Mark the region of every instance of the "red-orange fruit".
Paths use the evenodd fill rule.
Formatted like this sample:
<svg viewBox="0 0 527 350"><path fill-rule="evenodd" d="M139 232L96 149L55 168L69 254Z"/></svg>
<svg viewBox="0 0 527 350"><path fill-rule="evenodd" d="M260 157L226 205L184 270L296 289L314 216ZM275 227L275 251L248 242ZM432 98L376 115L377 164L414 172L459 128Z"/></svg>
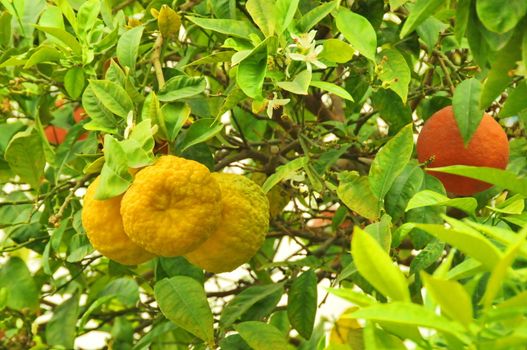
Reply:
<svg viewBox="0 0 527 350"><path fill-rule="evenodd" d="M332 219L334 216L336 212L334 211L324 211L319 214L320 217L310 219L307 224L308 227L316 228L320 228L327 227L331 225L333 221ZM346 229L351 227L352 226L352 222L350 220L346 220L340 224L338 228Z"/></svg>
<svg viewBox="0 0 527 350"><path fill-rule="evenodd" d="M509 155L509 146L507 136L501 126L489 114L484 114L482 120L466 148L463 142L462 137L455 119L452 106L448 106L434 113L425 123L417 140L417 154L420 162L431 161L428 165L429 168L456 165L463 165L487 167L505 169L508 163ZM491 188L491 184L461 176L430 171L430 174L438 178L443 184L448 192L458 195L467 196Z"/></svg>
<svg viewBox="0 0 527 350"><path fill-rule="evenodd" d="M66 137L67 131L66 129L55 126L49 125L45 128L45 134L49 142L54 145L58 145L63 143Z"/></svg>
<svg viewBox="0 0 527 350"><path fill-rule="evenodd" d="M86 113L83 107L79 106L74 109L73 116L75 122L78 123L86 117Z"/></svg>

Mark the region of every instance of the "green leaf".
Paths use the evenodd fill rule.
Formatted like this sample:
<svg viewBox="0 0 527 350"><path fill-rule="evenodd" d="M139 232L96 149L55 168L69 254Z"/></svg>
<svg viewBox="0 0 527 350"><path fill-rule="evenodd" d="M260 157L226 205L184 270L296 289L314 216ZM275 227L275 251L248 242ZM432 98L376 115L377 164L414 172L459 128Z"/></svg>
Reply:
<svg viewBox="0 0 527 350"><path fill-rule="evenodd" d="M381 79L383 83L383 87L387 87L397 93L405 104L407 100L408 88L411 78L411 72L405 59L399 51L395 49L386 49L378 54L379 74L378 72L379 79Z"/></svg>
<svg viewBox="0 0 527 350"><path fill-rule="evenodd" d="M248 96L256 99L261 97L263 84L265 78L267 67L267 44L270 39L266 39L256 47L239 63L236 80L241 90Z"/></svg>
<svg viewBox="0 0 527 350"><path fill-rule="evenodd" d="M43 45L36 50L29 58L26 62L24 66L25 69L31 68L33 66L40 63L47 62L53 62L58 61L64 57L64 54L60 51L54 48L49 46Z"/></svg>
<svg viewBox="0 0 527 350"><path fill-rule="evenodd" d="M79 312L79 300L80 298L78 294L75 294L54 309L53 315L47 324L45 332L47 344L57 346L62 346L66 348L73 348L74 343L76 336L76 324Z"/></svg>
<svg viewBox="0 0 527 350"><path fill-rule="evenodd" d="M467 220L463 222L489 237L508 246L516 244L517 234L510 230L501 227L481 224L471 221ZM520 252L523 256L527 258L527 242L525 242L520 250Z"/></svg>
<svg viewBox="0 0 527 350"><path fill-rule="evenodd" d="M277 349L290 350L294 348L290 345L289 345L285 337L276 327L262 322L252 321L236 324L235 329L250 347L255 350L275 350Z"/></svg>
<svg viewBox="0 0 527 350"><path fill-rule="evenodd" d="M333 83L326 82L322 81L312 81L311 80L310 85L329 92L335 95L348 100L350 101L354 101L352 96L343 88Z"/></svg>
<svg viewBox="0 0 527 350"><path fill-rule="evenodd" d="M105 135L104 142L104 152L105 162L101 172L101 177L100 182L95 194L94 198L100 200L108 199L119 195L126 191L132 182L132 177L128 170L128 163L126 154L121 145L116 139L109 135Z"/></svg>
<svg viewBox="0 0 527 350"><path fill-rule="evenodd" d="M459 198L455 198L451 199L444 195L433 191L428 190L424 190L417 193L412 197L407 206L405 212L415 208L430 206L450 206L461 210L465 212L470 215L474 215L478 205L477 200L471 197Z"/></svg>
<svg viewBox="0 0 527 350"><path fill-rule="evenodd" d="M239 319L254 306L271 296L283 293L283 284L279 283L280 284L272 284L252 286L244 290L233 298L224 308L219 322L222 329L227 329Z"/></svg>
<svg viewBox="0 0 527 350"><path fill-rule="evenodd" d="M103 106L113 113L123 118L127 118L128 114L132 111L134 107L131 99L123 87L109 80L90 80L89 85L97 99L101 102Z"/></svg>
<svg viewBox="0 0 527 350"><path fill-rule="evenodd" d="M522 0L476 0L476 10L479 18L486 28L493 32L502 33L507 32L515 27L527 11L527 3Z"/></svg>
<svg viewBox="0 0 527 350"><path fill-rule="evenodd" d="M53 27L49 27L36 25L35 28L51 35L61 41L67 48L71 49L73 53L80 56L82 53L82 48L81 46L75 37L63 29Z"/></svg>
<svg viewBox="0 0 527 350"><path fill-rule="evenodd" d="M385 198L385 206L387 213L391 215L396 220L404 215L404 212L410 199L419 191L423 183L424 177L424 173L421 168L413 163L410 163L405 167L401 173L395 180Z"/></svg>
<svg viewBox="0 0 527 350"><path fill-rule="evenodd" d="M370 296L370 295L347 288L326 288L328 292L345 300L349 301L354 304L358 306L368 306L377 303L377 300Z"/></svg>
<svg viewBox="0 0 527 350"><path fill-rule="evenodd" d="M77 14L77 32L81 37L85 37L88 32L93 29L97 21L98 16L101 8L101 0L88 0L83 3L80 7Z"/></svg>
<svg viewBox="0 0 527 350"><path fill-rule="evenodd" d="M230 61L233 56L235 53L235 51L218 51L204 57L191 62L184 66L184 68L194 66L207 64L211 64Z"/></svg>
<svg viewBox="0 0 527 350"><path fill-rule="evenodd" d="M309 86L311 82L312 75L311 70L304 70L296 75L293 80L294 81L288 82L278 82L277 85L281 88L295 94L303 95L307 95Z"/></svg>
<svg viewBox="0 0 527 350"><path fill-rule="evenodd" d="M377 154L371 165L368 177L372 191L381 203L386 194L390 189L396 178L403 170L411 158L414 144L412 126L411 124L402 129L399 133L388 141L380 150Z"/></svg>
<svg viewBox="0 0 527 350"><path fill-rule="evenodd" d="M141 120L150 119L153 127L157 125L158 129L154 135L163 140L167 140L167 130L165 122L165 118L163 117L159 101L156 94L152 91L145 99L142 109L141 114ZM167 104L168 107L171 104Z"/></svg>
<svg viewBox="0 0 527 350"><path fill-rule="evenodd" d="M88 85L85 90L82 97L82 105L91 120L83 126L87 130L94 130L101 131L112 134L117 132L117 120L114 116L95 95L90 85Z"/></svg>
<svg viewBox="0 0 527 350"><path fill-rule="evenodd" d="M393 334L398 334L392 330L388 331L389 327L384 327L388 329L386 330L377 327L374 323L367 321L362 331L362 343L358 343L357 347L360 349L372 349L395 350L406 350L407 348L401 339ZM349 337L351 335L348 335L348 344L351 345ZM348 346L345 348L349 349Z"/></svg>
<svg viewBox="0 0 527 350"><path fill-rule="evenodd" d="M405 4L408 0L389 0L390 10L393 11L397 10L400 7Z"/></svg>
<svg viewBox="0 0 527 350"><path fill-rule="evenodd" d="M481 84L476 78L472 78L463 81L456 87L453 98L453 104L454 116L464 142L465 146L468 145L472 137L476 131L483 117L483 111L479 106L478 100L480 100L481 92Z"/></svg>
<svg viewBox="0 0 527 350"><path fill-rule="evenodd" d="M12 15L7 11L2 11L0 14L0 46L4 46L4 47L8 46L11 40L12 36L11 27ZM296 1L298 4L298 0Z"/></svg>
<svg viewBox="0 0 527 350"><path fill-rule="evenodd" d="M468 327L473 321L473 317L471 297L460 283L451 280L439 279L422 272L421 275L426 289L429 294L438 304L441 308L441 312L446 315L451 319L456 321Z"/></svg>
<svg viewBox="0 0 527 350"><path fill-rule="evenodd" d="M372 191L368 177L359 175L357 171L342 173L339 177L339 185L337 189L337 194L339 198L349 209L370 220L376 220L379 216L380 209L379 204L379 200Z"/></svg>
<svg viewBox="0 0 527 350"><path fill-rule="evenodd" d="M497 308L520 307L527 305L527 291L523 291L510 298L507 299L501 303L497 305Z"/></svg>
<svg viewBox="0 0 527 350"><path fill-rule="evenodd" d="M521 60L521 47L522 35L521 31L517 30L506 46L497 53L495 60L491 62L491 69L485 81L481 92L480 105L481 109L486 109L509 85L512 81L514 77L509 74L510 71L516 69L517 61Z"/></svg>
<svg viewBox="0 0 527 350"><path fill-rule="evenodd" d="M59 7L63 14L71 25L75 32L77 29L77 21L74 10L67 0L58 0L57 3L58 7Z"/></svg>
<svg viewBox="0 0 527 350"><path fill-rule="evenodd" d="M416 28L416 32L427 47L429 52L432 52L435 46L438 41L440 33L444 31L450 27L446 24L433 16L431 16L428 18L418 26Z"/></svg>
<svg viewBox="0 0 527 350"><path fill-rule="evenodd" d="M270 2L266 0L248 0L246 3L246 7L247 11L250 15L256 24L261 30L266 37L272 36L274 34L276 26L276 20L275 5Z"/></svg>
<svg viewBox="0 0 527 350"><path fill-rule="evenodd" d="M394 265L390 257L374 238L369 234L362 230L356 225L353 230L351 253L355 264L360 274L383 295L393 300L410 301L410 295L408 289L407 282L403 274L398 267Z"/></svg>
<svg viewBox="0 0 527 350"><path fill-rule="evenodd" d="M167 81L163 89L158 93L158 97L160 101L165 102L170 102L187 98L197 95L201 93L205 90L206 86L206 81L204 77L191 77L180 75L172 78Z"/></svg>
<svg viewBox="0 0 527 350"><path fill-rule="evenodd" d="M450 280L460 280L466 278L471 278L480 273L487 271L488 269L475 259L468 258L464 260L464 261L457 265L447 272L446 278Z"/></svg>
<svg viewBox="0 0 527 350"><path fill-rule="evenodd" d="M133 168L140 168L152 164L154 160L153 150L155 143L152 135L151 124L151 119L145 119L134 127L130 136L128 139L121 141L121 145L128 159L128 167Z"/></svg>
<svg viewBox="0 0 527 350"><path fill-rule="evenodd" d="M235 86L228 94L225 99L222 105L217 114L217 118L221 118L222 115L226 112L234 108L235 107L242 101L247 97L239 87Z"/></svg>
<svg viewBox="0 0 527 350"><path fill-rule="evenodd" d="M27 308L33 311L38 310L39 306L39 291L35 282L29 270L23 260L18 257L12 257L4 263L0 269L0 290L5 290L5 306L20 311Z"/></svg>
<svg viewBox="0 0 527 350"><path fill-rule="evenodd" d="M372 223L364 228L364 231L371 235L384 250L389 253L391 245L391 231L392 219L388 214L384 214L379 222Z"/></svg>
<svg viewBox="0 0 527 350"><path fill-rule="evenodd" d="M120 64L127 67L134 72L139 49L139 47L144 28L143 26L137 26L123 33L120 37L117 43L116 54Z"/></svg>
<svg viewBox="0 0 527 350"><path fill-rule="evenodd" d="M219 341L220 349L223 350L252 350L247 343L243 340L239 334L233 334L224 338Z"/></svg>
<svg viewBox="0 0 527 350"><path fill-rule="evenodd" d="M500 169L484 167L480 167L460 165L455 165L453 166L433 168L434 173L436 171L450 174L459 175L483 181L494 185L499 186L514 192L527 196L527 179L518 176L510 171Z"/></svg>
<svg viewBox="0 0 527 350"><path fill-rule="evenodd" d="M488 281L484 296L483 297L483 302L484 308L488 310L492 305L494 300L506 278L509 269L525 244L525 240L527 236L527 226L517 235L515 242L509 246L500 261L496 265L493 270Z"/></svg>
<svg viewBox="0 0 527 350"><path fill-rule="evenodd" d="M412 261L410 265L410 274L416 274L420 271L427 268L437 261L444 253L445 244L437 239L433 239L432 241L426 244L426 245Z"/></svg>
<svg viewBox="0 0 527 350"><path fill-rule="evenodd" d="M465 34L467 28L470 12L471 0L459 0L457 5L454 31L456 40L460 43Z"/></svg>
<svg viewBox="0 0 527 350"><path fill-rule="evenodd" d="M44 150L43 148L41 139L35 129L31 128L24 131L19 132L12 137L5 151L4 157L12 171L19 176L21 180L29 184L33 189L38 190L40 185L41 180L44 174L45 162Z"/></svg>
<svg viewBox="0 0 527 350"><path fill-rule="evenodd" d="M169 37L178 33L180 29L181 23L181 19L177 12L172 9L167 4L162 5L157 18L159 31L164 38L169 38Z"/></svg>
<svg viewBox="0 0 527 350"><path fill-rule="evenodd" d="M449 229L442 225L430 224L416 224L417 227L425 231L431 235L455 247L467 255L481 262L487 269L492 270L500 260L502 255L500 251L488 240L483 236L475 232L469 230Z"/></svg>
<svg viewBox="0 0 527 350"><path fill-rule="evenodd" d="M349 61L354 57L355 51L352 46L345 42L341 40L337 39L328 39L323 41L323 49L317 58L332 62L341 63L345 63Z"/></svg>
<svg viewBox="0 0 527 350"><path fill-rule="evenodd" d="M187 261L184 257L180 256L175 257L158 257L156 267L156 279L159 280L165 277L181 276L187 276L193 278L200 283L204 284L205 280L205 276L203 270Z"/></svg>
<svg viewBox="0 0 527 350"><path fill-rule="evenodd" d="M341 0L336 0L324 3L314 8L302 16L299 20L297 26L298 30L302 33L306 33L335 9L339 4Z"/></svg>
<svg viewBox="0 0 527 350"><path fill-rule="evenodd" d="M525 196L523 196L516 194L505 201L495 206L486 206L493 211L504 214L515 215L519 215L524 212L525 204Z"/></svg>
<svg viewBox="0 0 527 350"><path fill-rule="evenodd" d="M527 84L525 80L519 82L517 86L513 88L508 91L508 96L503 106L500 110L499 114L500 118L510 117L518 114L527 110L527 99L524 97L527 96Z"/></svg>
<svg viewBox="0 0 527 350"><path fill-rule="evenodd" d="M430 16L436 12L439 7L443 4L443 0L417 0L414 5L410 10L410 14L407 18L401 30L400 35L401 40L416 29L415 28L423 22Z"/></svg>
<svg viewBox="0 0 527 350"><path fill-rule="evenodd" d="M524 29L523 34L521 46L522 56L522 61L525 67L526 65L527 67L527 36L526 34L527 30Z"/></svg>
<svg viewBox="0 0 527 350"><path fill-rule="evenodd" d="M300 0L277 0L274 6L276 13L276 33L279 35L283 33L285 29L289 26L293 19L298 7Z"/></svg>
<svg viewBox="0 0 527 350"><path fill-rule="evenodd" d="M93 312L100 308L100 307L116 297L115 295L106 295L95 300L90 304L88 308L82 315L79 320L79 328L82 329L86 329L85 325L89 321L91 316Z"/></svg>
<svg viewBox="0 0 527 350"><path fill-rule="evenodd" d="M389 135L394 135L400 131L405 126L412 122L412 111L409 105L404 104L402 99L395 91L381 88L374 92L371 96L373 107L378 111L380 116L389 126Z"/></svg>
<svg viewBox="0 0 527 350"><path fill-rule="evenodd" d="M237 20L229 19L215 19L201 18L190 16L186 16L185 18L200 27L209 30L215 31L224 34L248 40L252 33L258 35L258 30L246 21Z"/></svg>
<svg viewBox="0 0 527 350"><path fill-rule="evenodd" d="M317 308L317 278L315 272L312 270L308 270L295 279L294 279L289 291L288 296L287 312L290 323L296 329L300 335L306 339L310 339L313 330Z"/></svg>
<svg viewBox="0 0 527 350"><path fill-rule="evenodd" d="M69 95L72 99L76 99L81 96L85 85L85 77L83 68L78 67L74 67L69 69L64 78L64 84L65 88Z"/></svg>
<svg viewBox="0 0 527 350"><path fill-rule="evenodd" d="M116 297L124 306L129 307L133 307L139 300L139 287L136 281L130 277L122 277L111 281L98 293L98 297L101 297L111 295Z"/></svg>
<svg viewBox="0 0 527 350"><path fill-rule="evenodd" d="M350 43L352 47L371 60L375 60L375 57L377 45L377 40L376 33L372 25L367 19L360 15L341 7L336 17L336 24L338 29Z"/></svg>
<svg viewBox="0 0 527 350"><path fill-rule="evenodd" d="M429 310L422 306L408 302L402 302L394 301L387 304L374 304L368 307L362 308L349 315L355 318L359 318L381 322L389 322L401 325L408 325L419 326L433 329L453 336L465 343L469 343L470 339L465 333L464 327L460 324L449 320L443 317L436 315L434 311Z"/></svg>
<svg viewBox="0 0 527 350"><path fill-rule="evenodd" d="M216 119L212 118L205 118L197 121L193 123L185 135L182 141L178 146L179 151L183 152L190 147L199 143L205 142L212 138L220 132L223 128L223 124L219 123L216 123Z"/></svg>
<svg viewBox="0 0 527 350"><path fill-rule="evenodd" d="M161 108L161 112L160 125L165 125L166 133L167 137L170 142L174 141L178 135L181 129L190 116L191 110L188 104L179 102L172 103L166 104Z"/></svg>
<svg viewBox="0 0 527 350"><path fill-rule="evenodd" d="M308 164L308 157L299 157L287 163L276 168L275 173L268 177L262 186L263 191L266 193L270 191L274 186L284 179L288 179L294 176L297 172L299 170Z"/></svg>
<svg viewBox="0 0 527 350"><path fill-rule="evenodd" d="M154 287L154 294L161 310L165 317L180 327L193 334L199 338L210 343L214 343L213 315L209 306L205 292L202 285L191 277L183 276L176 276L171 278L162 280L157 282Z"/></svg>

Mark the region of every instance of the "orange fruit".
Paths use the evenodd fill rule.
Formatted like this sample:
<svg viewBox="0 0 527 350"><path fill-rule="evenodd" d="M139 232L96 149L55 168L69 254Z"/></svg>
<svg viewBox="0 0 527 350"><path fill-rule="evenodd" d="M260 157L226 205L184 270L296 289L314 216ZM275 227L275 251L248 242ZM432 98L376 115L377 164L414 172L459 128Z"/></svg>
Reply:
<svg viewBox="0 0 527 350"><path fill-rule="evenodd" d="M335 211L324 211L319 214L320 217L310 219L307 224L308 227L316 228L320 228L327 227L331 225L333 220L331 219L335 216ZM353 223L349 220L345 220L344 222L339 225L339 228L346 229L351 227Z"/></svg>
<svg viewBox="0 0 527 350"><path fill-rule="evenodd" d="M430 161L428 168L456 165L463 165L487 167L505 169L508 163L509 155L509 146L507 136L501 126L489 114L484 114L482 120L467 147L464 145L462 137L455 119L452 106L447 106L433 114L425 123L417 140L417 154L420 162ZM461 176L428 171L441 181L447 191L457 195L463 195L467 196L491 188L491 184Z"/></svg>
<svg viewBox="0 0 527 350"><path fill-rule="evenodd" d="M48 125L45 129L45 134L49 142L54 145L62 144L64 141L66 137L67 131L66 129L51 125Z"/></svg>
<svg viewBox="0 0 527 350"><path fill-rule="evenodd" d="M83 107L79 106L74 109L73 116L75 122L78 123L85 118L86 118L86 113Z"/></svg>

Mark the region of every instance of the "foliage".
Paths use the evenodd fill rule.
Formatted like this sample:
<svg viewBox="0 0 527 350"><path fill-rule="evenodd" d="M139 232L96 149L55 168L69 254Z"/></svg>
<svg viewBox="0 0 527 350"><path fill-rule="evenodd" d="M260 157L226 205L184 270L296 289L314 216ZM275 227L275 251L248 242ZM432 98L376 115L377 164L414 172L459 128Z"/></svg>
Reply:
<svg viewBox="0 0 527 350"><path fill-rule="evenodd" d="M448 1L432 0L302 0L55 0L0 0L0 230L0 345L10 349L73 348L78 337L96 330L108 333L108 347L120 349L329 349L524 349L527 342L527 213L524 206L527 193L526 85L527 45L525 1L467 0ZM122 194L133 181L128 171L151 164L156 156L167 153L198 161L212 170L242 173L260 182L270 198L271 226L262 250L233 275L207 274L181 257L161 258L129 268L100 256L89 243L81 223L82 194L91 181L101 173L100 199ZM471 138L483 109L499 120L509 136L511 155L507 170L461 166L442 168L444 172L464 175L498 185L471 198L448 198L441 183L415 161L414 139L423 122L436 111L450 104L461 113L456 118L465 143ZM345 340L331 344L324 331L336 321L321 315L328 292L356 305L342 317L357 319ZM67 129L66 138L56 146L46 137L45 128L51 126ZM77 124L72 111L82 105L88 116ZM276 252L287 244L296 247L287 257Z"/></svg>

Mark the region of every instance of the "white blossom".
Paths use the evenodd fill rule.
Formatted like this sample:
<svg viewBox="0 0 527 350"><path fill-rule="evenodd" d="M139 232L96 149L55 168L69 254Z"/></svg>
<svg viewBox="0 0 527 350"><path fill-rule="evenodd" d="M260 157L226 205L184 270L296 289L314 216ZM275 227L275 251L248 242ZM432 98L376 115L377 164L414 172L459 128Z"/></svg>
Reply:
<svg viewBox="0 0 527 350"><path fill-rule="evenodd" d="M291 99L278 99L276 92L275 91L273 99L269 100L268 99L267 110L267 114L269 118L272 118L273 112L273 110L277 109L289 103Z"/></svg>
<svg viewBox="0 0 527 350"><path fill-rule="evenodd" d="M317 32L313 30L308 33L298 35L292 34L291 35L296 44L289 45L289 48L293 48L296 49L295 52L288 52L287 55L291 60L297 61L301 61L306 62L307 67L310 72L312 68L311 65L315 65L317 67L324 70L327 66L325 64L318 60L318 55L323 51L323 46L321 45L316 46L315 39L316 33Z"/></svg>

